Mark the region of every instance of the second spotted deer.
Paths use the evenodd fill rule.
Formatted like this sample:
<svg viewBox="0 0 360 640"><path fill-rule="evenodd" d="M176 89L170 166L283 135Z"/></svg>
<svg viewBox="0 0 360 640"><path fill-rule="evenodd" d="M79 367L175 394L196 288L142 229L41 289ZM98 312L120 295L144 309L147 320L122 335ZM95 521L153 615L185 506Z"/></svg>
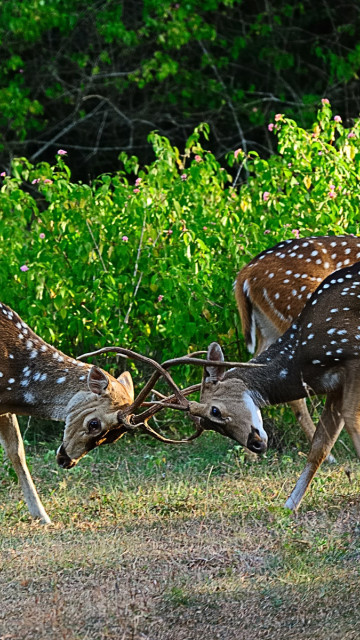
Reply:
<svg viewBox="0 0 360 640"><path fill-rule="evenodd" d="M313 394L327 394L325 407L314 434L306 466L286 504L290 509L297 509L317 469L329 453L344 425L352 438L357 453L360 458L360 395L358 390L360 375L360 262L329 275L313 293L297 319L286 332L264 351L246 364L254 366L226 370L221 349L217 343L211 343L208 352L208 359L219 361L216 366L205 366L200 402L190 402L190 413L200 418L201 426L206 429L212 429L229 436L246 446L252 434L253 451L261 452L267 449L267 437L262 425L260 409L264 406L299 400Z"/></svg>
<svg viewBox="0 0 360 640"><path fill-rule="evenodd" d="M351 265L360 260L360 237L350 236L327 236L309 237L284 241L254 257L238 274L235 284L235 295L247 347L250 352L259 355L281 336L298 316L313 292L328 275L344 267ZM315 431L315 427L303 398L289 403L308 440L312 440ZM334 459L329 455L329 462Z"/></svg>

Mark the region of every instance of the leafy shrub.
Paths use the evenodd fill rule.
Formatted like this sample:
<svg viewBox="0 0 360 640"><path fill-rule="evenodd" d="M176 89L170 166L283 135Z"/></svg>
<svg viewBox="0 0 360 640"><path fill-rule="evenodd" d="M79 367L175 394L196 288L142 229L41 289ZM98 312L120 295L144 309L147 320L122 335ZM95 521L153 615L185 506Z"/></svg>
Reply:
<svg viewBox="0 0 360 640"><path fill-rule="evenodd" d="M212 154L200 144L201 133L207 140L208 126L202 125L195 130L182 153L165 138L155 133L149 136L157 159L142 169L137 158L121 155L124 169L112 175L104 174L90 185L72 182L65 154L57 153L55 166L42 163L31 165L25 158L14 160L12 176L4 176L0 196L0 237L3 247L0 262L3 301L11 306L46 340L53 341L66 352L74 354L111 344L126 346L161 359L206 347L210 341L217 339L224 345L228 357L243 359L247 355L240 334L232 287L237 271L254 255L284 238L310 234L359 233L359 121L351 131L344 129L338 116L332 117L329 104L325 101L310 132L299 128L295 122L279 114L270 128L278 138L279 153L266 160L255 153L237 150L229 156L229 164L239 169L234 182Z"/></svg>

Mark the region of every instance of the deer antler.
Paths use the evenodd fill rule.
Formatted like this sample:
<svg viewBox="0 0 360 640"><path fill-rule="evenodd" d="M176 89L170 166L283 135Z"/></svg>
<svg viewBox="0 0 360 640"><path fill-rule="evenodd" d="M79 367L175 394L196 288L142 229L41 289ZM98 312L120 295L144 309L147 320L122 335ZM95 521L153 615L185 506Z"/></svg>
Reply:
<svg viewBox="0 0 360 640"><path fill-rule="evenodd" d="M206 360L195 357L206 353L206 351L200 351L173 359L168 360L161 364L150 358L131 350L119 347L106 347L78 356L78 360L110 352L118 354L123 357L141 361L153 366L155 370L148 381L130 406L124 411L119 411L118 416L119 424L123 424L130 430L142 425L150 435L161 441L174 444L188 442L198 437L204 431L196 420L196 432L186 439L178 440L169 439L159 434L148 425L148 420L163 408L170 408L189 412L189 402L186 398L187 395L199 389L201 385L193 385L181 391L167 370L172 366L180 364L193 364L201 366L208 365L219 366L219 361ZM148 404L148 409L141 413L134 415L134 411L140 407L161 376L163 376L173 390L173 395L169 397L164 397L159 401L153 401ZM222 361L220 366L241 367L263 367L257 364ZM174 399L178 402L174 404L170 401Z"/></svg>
<svg viewBox="0 0 360 640"><path fill-rule="evenodd" d="M116 353L124 357L138 360L153 366L156 370L152 375L150 379L134 401L127 411L129 413L135 410L139 406L146 397L160 377L163 376L173 390L176 397L181 406L182 404L183 406L184 398L175 382L167 371L158 363L152 359L137 353L131 350L119 347L105 347L98 350L81 355L76 359L82 359L110 352Z"/></svg>
<svg viewBox="0 0 360 640"><path fill-rule="evenodd" d="M123 357L130 358L144 362L153 366L156 370L132 404L124 411L118 411L118 419L119 423L124 425L131 430L138 426L143 425L146 431L152 436L160 441L175 444L188 442L200 436L203 430L197 420L193 420L196 424L196 432L188 438L180 440L175 440L167 438L156 432L153 428L148 425L148 420L159 411L164 408L174 408L189 412L189 404L185 396L195 390L199 389L200 385L194 385L186 390L185 394L181 392L169 373L158 363L154 360L130 350L119 347L105 347L82 355L77 358L82 359L104 353L112 352L117 353ZM168 383L173 388L174 394L169 397L163 397L161 401L156 401L149 403L149 408L140 414L136 415L133 413L143 402L158 380L162 375ZM172 399L178 400L178 404L171 404ZM193 355L198 355L205 352L197 352Z"/></svg>

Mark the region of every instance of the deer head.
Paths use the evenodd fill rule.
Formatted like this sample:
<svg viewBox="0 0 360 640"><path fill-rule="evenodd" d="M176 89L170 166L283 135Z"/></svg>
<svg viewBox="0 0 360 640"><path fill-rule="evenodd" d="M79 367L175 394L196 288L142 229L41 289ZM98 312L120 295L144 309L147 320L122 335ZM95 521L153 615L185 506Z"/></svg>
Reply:
<svg viewBox="0 0 360 640"><path fill-rule="evenodd" d="M131 406L134 400L134 391L132 379L130 373L126 371L116 379L98 367L92 366L89 371L87 378L88 389L80 391L72 397L66 408L66 417L63 441L57 452L57 463L64 468L72 468L88 452L101 444L113 442L120 438L127 430L119 418L119 413Z"/></svg>
<svg viewBox="0 0 360 640"><path fill-rule="evenodd" d="M205 365L204 370L200 398L200 402L190 402L189 409L191 415L199 417L202 428L216 431L235 440L257 454L265 452L267 447L267 435L263 427L261 412L254 402L246 384L240 377L225 377L224 355L218 343L214 342L209 345L207 356L208 360L217 361L217 365ZM244 368L249 366L249 363L244 363Z"/></svg>
<svg viewBox="0 0 360 640"><path fill-rule="evenodd" d="M193 418L197 431L186 439L172 440L158 433L148 425L148 420L156 413L166 407L188 411L189 403L185 396L194 389L190 388L181 393L169 373L158 363L152 359L127 349L116 347L106 347L81 356L77 360L104 353L114 352L123 357L130 358L149 364L156 369L153 374L135 399L132 379L130 373L126 371L117 379L95 366L88 368L87 388L73 395L65 408L65 428L63 442L57 451L57 463L64 468L72 468L88 452L98 446L114 442L127 432L143 428L149 435L163 442L176 444L189 442L201 435L202 431L197 418ZM154 391L153 387L162 375L175 393L171 397L166 397ZM161 396L161 401L144 402L150 391ZM149 407L141 413L134 416L135 411L143 404Z"/></svg>

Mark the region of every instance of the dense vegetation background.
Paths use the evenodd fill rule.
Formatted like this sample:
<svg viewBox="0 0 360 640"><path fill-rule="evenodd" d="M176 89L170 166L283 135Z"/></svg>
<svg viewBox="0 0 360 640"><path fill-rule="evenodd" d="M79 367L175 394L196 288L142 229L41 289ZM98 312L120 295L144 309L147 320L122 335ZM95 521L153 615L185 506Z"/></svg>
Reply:
<svg viewBox="0 0 360 640"><path fill-rule="evenodd" d="M65 351L76 353L114 342L162 358L205 347L216 338L225 346L228 357L246 358L232 292L236 272L256 253L286 237L326 233L358 233L359 189L358 113L359 109L360 9L357 3L201 1L174 2L149 0L137 2L65 0L0 1L0 126L2 134L0 142L0 237L7 250L0 257L2 299L16 309L45 339L54 341Z"/></svg>
<svg viewBox="0 0 360 640"><path fill-rule="evenodd" d="M75 178L95 178L99 173L120 169L118 156L121 151L140 156L142 165L152 160L153 155L146 141L149 132L156 130L182 148L194 128L203 120L210 124L209 148L222 163L227 152L240 147L245 151L252 149L266 155L275 151L276 145L266 126L277 112L284 112L305 127L310 127L321 97L327 97L348 126L360 110L360 99L358 75L360 63L360 7L357 1L265 0L189 0L178 2L167 0L98 0L90 3L83 0L0 0L0 126L1 130L0 165L7 170L13 156L27 156L31 161L52 160L59 146L71 151L69 162Z"/></svg>

